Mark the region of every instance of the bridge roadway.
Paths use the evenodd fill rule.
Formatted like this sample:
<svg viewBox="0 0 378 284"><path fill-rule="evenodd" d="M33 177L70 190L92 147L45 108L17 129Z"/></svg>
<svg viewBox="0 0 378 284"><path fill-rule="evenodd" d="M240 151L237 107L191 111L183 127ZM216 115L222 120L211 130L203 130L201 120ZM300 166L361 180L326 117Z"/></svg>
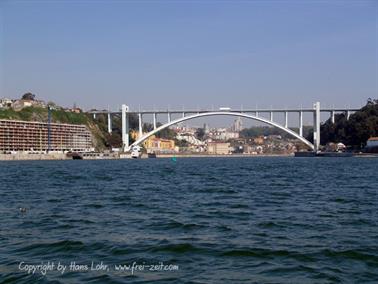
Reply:
<svg viewBox="0 0 378 284"><path fill-rule="evenodd" d="M212 112L219 111L219 109L196 109L198 110L190 109L179 110L175 109L174 110L168 109L164 110L160 109L161 110L129 110L128 113L133 114L165 114L169 113L174 114L179 114L186 113L184 114ZM271 113L269 112L278 113L293 112L297 113L301 111L304 112L312 112L316 111L312 108L281 108L279 109L232 109L226 110L231 112L248 113ZM354 108L326 108L324 109L320 109L320 112L326 112L330 113L334 112L336 113L347 112L347 111L351 112L355 112L360 109ZM94 114L121 114L122 110L117 111L99 110L92 110L87 113Z"/></svg>

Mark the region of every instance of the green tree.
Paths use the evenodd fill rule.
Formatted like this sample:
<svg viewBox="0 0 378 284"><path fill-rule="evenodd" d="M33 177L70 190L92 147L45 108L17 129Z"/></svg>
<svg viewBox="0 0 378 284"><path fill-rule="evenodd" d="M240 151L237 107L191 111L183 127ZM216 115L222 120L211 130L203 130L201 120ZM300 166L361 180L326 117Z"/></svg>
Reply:
<svg viewBox="0 0 378 284"><path fill-rule="evenodd" d="M175 139L177 133L168 127L156 133L156 137L160 138L171 139ZM157 127L159 127L163 125L161 123L157 123Z"/></svg>
<svg viewBox="0 0 378 284"><path fill-rule="evenodd" d="M378 136L378 100L369 98L366 105L350 116L349 121L345 114L337 114L335 117L335 123L332 123L331 118L321 125L321 144L325 145L330 142L341 142L353 148L358 149L365 146L368 139L372 136ZM309 141L313 142L313 132L310 132L307 137Z"/></svg>
<svg viewBox="0 0 378 284"><path fill-rule="evenodd" d="M197 128L196 132L195 133L196 138L200 140L204 140L203 139L205 135L205 131L204 128Z"/></svg>
<svg viewBox="0 0 378 284"><path fill-rule="evenodd" d="M23 94L21 99L26 100L32 100L32 102L35 98L35 94L30 93L32 92L28 92L24 94Z"/></svg>
<svg viewBox="0 0 378 284"><path fill-rule="evenodd" d="M112 132L111 134L107 134L107 143L110 147L115 148L121 147L122 145L122 138L120 134L116 132Z"/></svg>
<svg viewBox="0 0 378 284"><path fill-rule="evenodd" d="M154 129L153 124L149 123L144 123L143 126L143 132L149 132L153 130Z"/></svg>

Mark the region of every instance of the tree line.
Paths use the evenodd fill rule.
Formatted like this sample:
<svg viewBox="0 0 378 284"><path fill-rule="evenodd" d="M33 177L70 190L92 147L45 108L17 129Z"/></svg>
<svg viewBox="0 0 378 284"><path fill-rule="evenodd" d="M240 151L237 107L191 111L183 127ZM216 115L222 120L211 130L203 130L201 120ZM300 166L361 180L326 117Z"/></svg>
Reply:
<svg viewBox="0 0 378 284"><path fill-rule="evenodd" d="M378 99L373 99L369 98L365 106L353 114L348 119L346 113L336 114L335 117L335 123L332 123L331 118L321 125L320 131L321 137L321 144L324 145L330 142L341 142L350 147L356 149L360 149L366 146L366 143L369 138L374 136L378 136ZM313 132L311 131L306 139L313 141Z"/></svg>

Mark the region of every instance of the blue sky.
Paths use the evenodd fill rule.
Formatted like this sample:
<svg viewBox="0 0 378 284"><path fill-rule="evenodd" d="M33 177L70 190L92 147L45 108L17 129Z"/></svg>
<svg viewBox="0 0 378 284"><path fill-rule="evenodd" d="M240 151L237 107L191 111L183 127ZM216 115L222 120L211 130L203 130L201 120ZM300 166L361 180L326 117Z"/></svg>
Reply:
<svg viewBox="0 0 378 284"><path fill-rule="evenodd" d="M311 106L317 99L325 106L362 106L368 97L378 97L378 1L125 1L8 1L0 0L1 18L0 58L1 62L1 97L17 97L30 90L40 98L66 106L72 106L74 102L86 109L94 107L116 109L119 104L126 103L133 108L167 108L226 106L235 107L278 107Z"/></svg>

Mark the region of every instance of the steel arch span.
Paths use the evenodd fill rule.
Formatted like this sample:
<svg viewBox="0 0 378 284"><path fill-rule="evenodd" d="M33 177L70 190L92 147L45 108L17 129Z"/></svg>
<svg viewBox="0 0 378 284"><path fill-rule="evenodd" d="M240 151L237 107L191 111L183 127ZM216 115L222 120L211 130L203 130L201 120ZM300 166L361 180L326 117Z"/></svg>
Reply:
<svg viewBox="0 0 378 284"><path fill-rule="evenodd" d="M242 117L254 120L265 123L272 126L276 127L282 130L296 138L308 146L314 151L314 145L306 139L294 131L279 124L264 118L243 113L234 112L230 111L215 111L217 112L212 112L200 113L180 118L167 123L159 127L137 139L135 142L130 145L129 150L133 147L140 144L151 136L164 129L173 125L184 121L207 116L225 115Z"/></svg>

